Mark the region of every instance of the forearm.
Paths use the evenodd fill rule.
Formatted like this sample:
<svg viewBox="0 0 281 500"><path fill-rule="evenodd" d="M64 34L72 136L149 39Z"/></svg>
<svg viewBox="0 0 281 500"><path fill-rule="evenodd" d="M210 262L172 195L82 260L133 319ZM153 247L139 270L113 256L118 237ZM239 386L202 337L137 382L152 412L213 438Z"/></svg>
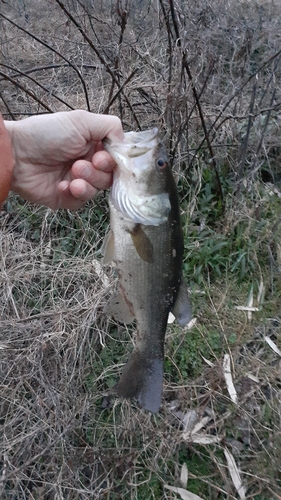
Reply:
<svg viewBox="0 0 281 500"><path fill-rule="evenodd" d="M13 123L11 122L4 122L0 113L0 208L3 203L7 197L10 189L14 165L14 161L11 142Z"/></svg>

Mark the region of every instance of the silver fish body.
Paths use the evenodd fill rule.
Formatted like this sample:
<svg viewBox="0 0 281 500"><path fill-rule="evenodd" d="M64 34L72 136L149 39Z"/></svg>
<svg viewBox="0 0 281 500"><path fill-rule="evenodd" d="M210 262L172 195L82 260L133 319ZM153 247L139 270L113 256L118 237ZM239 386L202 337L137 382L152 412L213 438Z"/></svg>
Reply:
<svg viewBox="0 0 281 500"><path fill-rule="evenodd" d="M135 319L137 326L137 336L135 346L123 371L117 387L118 396L127 398L136 397L143 408L153 412L158 412L161 402L163 376L164 342L169 312L173 310L180 324L184 325L190 320L191 312L186 289L182 279L183 240L177 191L164 146L160 143L157 129L144 132L132 132L125 134L125 140L119 144L105 142L105 147L118 163L109 202L111 232L107 240L105 255L105 261L115 260L118 272L120 287L119 293L111 299L108 305L108 312L121 322L128 323Z"/></svg>

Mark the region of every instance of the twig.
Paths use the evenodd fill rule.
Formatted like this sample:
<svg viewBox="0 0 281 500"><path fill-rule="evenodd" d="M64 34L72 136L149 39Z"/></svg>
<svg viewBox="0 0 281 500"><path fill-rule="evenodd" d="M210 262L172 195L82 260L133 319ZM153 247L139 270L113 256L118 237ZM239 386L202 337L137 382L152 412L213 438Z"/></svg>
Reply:
<svg viewBox="0 0 281 500"><path fill-rule="evenodd" d="M70 109L74 109L73 107L61 98L47 88L43 85L27 74L27 73L20 70L9 65L2 63L0 63L0 66L2 66L8 69L10 69L19 73L19 75L23 76L27 78L44 90L47 93L59 101ZM18 76L17 74L13 76Z"/></svg>
<svg viewBox="0 0 281 500"><path fill-rule="evenodd" d="M102 20L102 19L95 16L91 13L90 13L88 9L81 0L77 0L77 2L87 15L89 22L90 25L94 35L100 45L101 49L108 59L111 60L110 56L106 51L104 47L104 45L100 40L97 34L94 26L92 20L96 21L96 26L104 25L111 29L112 31L112 26L107 22Z"/></svg>
<svg viewBox="0 0 281 500"><path fill-rule="evenodd" d="M183 133L187 128L189 122L196 107L196 102L195 102L190 111L184 123L180 125L177 140L174 146L172 153L172 158L174 159L176 153L176 149L179 143ZM211 73L212 73L214 65L214 61L212 61L207 75L200 91L198 98L200 99L206 87ZM214 145L212 145L212 148L214 148Z"/></svg>
<svg viewBox="0 0 281 500"><path fill-rule="evenodd" d="M270 106L266 108L262 109L252 113L251 116L254 118L270 111L279 110L277 109L281 107L281 102L279 102L274 105L275 106ZM247 115L234 115L232 114L226 115L220 124L220 126L228 120L244 120L249 118L249 113L245 114Z"/></svg>
<svg viewBox="0 0 281 500"><path fill-rule="evenodd" d="M121 11L121 7L122 6L118 5L118 13L120 21L120 32L118 45L117 54L115 58L114 67L114 73L117 77L118 76L119 64L119 60L120 52L123 40L126 27L128 18L128 14L127 10L123 9ZM112 82L108 98L108 103L106 109L109 108L109 103L111 102L113 94L115 83L114 79L112 79ZM122 106L120 106L120 116L122 120Z"/></svg>
<svg viewBox="0 0 281 500"><path fill-rule="evenodd" d="M60 7L66 15L77 28L80 32L83 37L87 42L97 56L100 61L112 78L118 87L120 87L120 84L110 67L100 52L96 47L92 41L87 35L76 19L72 15L67 9L63 3L59 0L55 0ZM126 95L122 92L127 103L137 124L138 128L141 128L140 124L130 102L129 101Z"/></svg>
<svg viewBox="0 0 281 500"><path fill-rule="evenodd" d="M257 147L253 164L253 166L256 164L257 158L263 143L265 133L268 126L269 120L271 114L273 101L274 101L277 89L276 86L273 90L272 94L269 108L268 108L266 117L259 143Z"/></svg>
<svg viewBox="0 0 281 500"><path fill-rule="evenodd" d="M279 56L281 55L281 50L279 50L258 68L254 73L250 75L239 89L235 91L232 95L227 101L214 121L210 127L208 131L208 135L214 129L214 127L217 132L225 121L225 119L224 119L220 122L216 128L215 127L217 123L222 116L224 112L228 107L231 102L238 96L245 87L260 71L274 60ZM205 136L198 147L198 150L200 150L205 141Z"/></svg>
<svg viewBox="0 0 281 500"><path fill-rule="evenodd" d="M238 96L245 87L260 71L274 60L281 54L281 50L279 50L258 68L255 72L250 75L239 89L235 91L225 104L208 131L210 134L210 132L215 126L218 121L234 98ZM216 128L217 131L220 128L221 124L219 124Z"/></svg>
<svg viewBox="0 0 281 500"><path fill-rule="evenodd" d="M168 37L169 55L169 66L168 87L168 94L169 94L171 90L172 74L172 68L173 56L172 43L173 35L170 27L169 18L164 5L163 0L160 0L160 4L163 14L167 32Z"/></svg>
<svg viewBox="0 0 281 500"><path fill-rule="evenodd" d="M253 112L255 101L256 96L257 82L255 82L253 86L253 89L249 108L248 123L246 132L245 136L242 141L239 154L238 157L238 163L237 174L238 176L237 181L241 180L241 177L245 163L246 157L247 148L249 139L250 131L252 126L253 120ZM241 188L241 183L239 183L237 193L238 194Z"/></svg>
<svg viewBox="0 0 281 500"><path fill-rule="evenodd" d="M154 98L145 91L144 88L140 87L135 88L135 89L145 100L145 102L141 103L134 103L133 106L144 105L148 103L151 107L153 109L158 113L160 114L161 110L158 104L158 102L156 98Z"/></svg>
<svg viewBox="0 0 281 500"><path fill-rule="evenodd" d="M53 113L53 110L46 104L42 101L32 92L24 86L10 77L6 74L4 72L0 71L0 75L2 75L4 79L9 81L15 85L17 87L23 91L33 99L40 104L40 105L51 113Z"/></svg>
<svg viewBox="0 0 281 500"><path fill-rule="evenodd" d="M212 165L215 172L217 183L218 192L223 205L223 192L219 174L218 172L217 165L208 130L206 124L198 93L195 85L191 71L188 64L186 51L183 51L182 62L182 66L186 73L191 84L192 91L194 98L199 114L200 119L204 134L204 138L207 144L210 154ZM169 0L171 9L171 15L177 39L177 43L181 48L181 41L178 24L174 7L174 0Z"/></svg>
<svg viewBox="0 0 281 500"><path fill-rule="evenodd" d="M84 80L79 70L75 64L74 64L61 54L61 53L45 42L32 33L16 23L4 15L5 14L0 13L0 17L1 17L6 20L14 26L25 33L32 38L53 52L66 62L76 72L82 84L85 95L87 106L88 111L91 111L88 94L85 81Z"/></svg>
<svg viewBox="0 0 281 500"><path fill-rule="evenodd" d="M105 109L104 108L104 113L106 114L108 113L110 108L114 102L119 96L122 92L125 87L132 79L139 70L139 68L136 68L129 76L121 86L114 96L111 99L108 103Z"/></svg>
<svg viewBox="0 0 281 500"><path fill-rule="evenodd" d="M35 68L26 69L24 72L25 75L35 72L43 71L51 69L64 68L71 67L69 63L67 64L53 64L41 66L33 67ZM88 64L84 64L83 63L82 68L91 69L100 69L100 66ZM15 73L9 76L13 77L17 76L17 73ZM0 79L0 82L4 80ZM17 71L18 72L19 71L15 69L15 71Z"/></svg>
<svg viewBox="0 0 281 500"><path fill-rule="evenodd" d="M9 105L4 97L2 92L0 88L0 97L2 100L8 112L8 115L11 116L12 120L16 121L15 115L12 111ZM4 114L3 112L2 115Z"/></svg>

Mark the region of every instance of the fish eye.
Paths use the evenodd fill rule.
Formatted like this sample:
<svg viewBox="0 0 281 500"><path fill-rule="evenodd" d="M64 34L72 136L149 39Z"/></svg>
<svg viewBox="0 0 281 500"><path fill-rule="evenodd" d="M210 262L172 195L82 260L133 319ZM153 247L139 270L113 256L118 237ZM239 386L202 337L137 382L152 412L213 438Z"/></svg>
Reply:
<svg viewBox="0 0 281 500"><path fill-rule="evenodd" d="M156 163L158 168L161 170L163 170L166 166L166 162L164 158L160 157L161 158L158 158Z"/></svg>

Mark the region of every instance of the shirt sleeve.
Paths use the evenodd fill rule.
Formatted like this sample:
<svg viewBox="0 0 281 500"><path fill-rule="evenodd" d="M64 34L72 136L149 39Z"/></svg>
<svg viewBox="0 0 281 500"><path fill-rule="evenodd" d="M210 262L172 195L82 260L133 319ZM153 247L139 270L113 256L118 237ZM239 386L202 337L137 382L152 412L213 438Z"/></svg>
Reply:
<svg viewBox="0 0 281 500"><path fill-rule="evenodd" d="M14 162L11 143L10 137L5 127L2 116L0 113L0 208L7 197L10 189L13 170L14 166Z"/></svg>

